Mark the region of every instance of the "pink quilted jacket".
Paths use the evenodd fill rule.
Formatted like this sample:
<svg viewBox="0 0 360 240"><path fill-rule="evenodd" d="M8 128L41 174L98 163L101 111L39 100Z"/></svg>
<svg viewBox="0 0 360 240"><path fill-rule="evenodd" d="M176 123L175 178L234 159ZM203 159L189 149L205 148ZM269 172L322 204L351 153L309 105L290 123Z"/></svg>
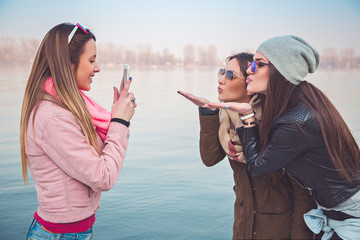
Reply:
<svg viewBox="0 0 360 240"><path fill-rule="evenodd" d="M74 116L68 111L49 101L42 101L36 114L33 128L32 122L33 114L31 115L27 132L27 148L26 150L32 176L35 182L39 205L37 211L38 215L44 220L56 223L66 223L75 222L87 218L96 212L100 205L101 192L109 190L115 183L119 175L124 160L128 142L128 128L122 124L115 122L111 123L104 143L98 136L101 152L99 157L94 148L90 148L82 131Z"/></svg>

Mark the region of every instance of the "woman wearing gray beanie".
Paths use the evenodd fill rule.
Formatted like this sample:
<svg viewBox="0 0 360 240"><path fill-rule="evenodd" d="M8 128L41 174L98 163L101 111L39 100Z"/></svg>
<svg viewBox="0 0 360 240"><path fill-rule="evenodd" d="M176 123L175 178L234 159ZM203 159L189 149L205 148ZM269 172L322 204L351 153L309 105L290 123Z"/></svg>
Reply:
<svg viewBox="0 0 360 240"><path fill-rule="evenodd" d="M313 233L307 228L302 215L316 206L309 193L303 189L292 179L280 169L264 176L256 178L248 175L241 144L237 135L236 128L240 126L239 115L235 111L220 109L211 109L206 106L209 100L181 91L177 92L199 107L200 137L199 141L200 155L204 164L209 167L216 165L221 161L228 160L233 171L235 199L234 210L233 239L312 239ZM218 75L218 100L225 102L249 102L256 112L256 117L261 119L261 100L257 94L248 96L246 80L247 63L253 60L253 54L240 53L227 57L225 68L220 68Z"/></svg>
<svg viewBox="0 0 360 240"><path fill-rule="evenodd" d="M253 61L249 63L247 80L249 92L258 93L264 96L262 122L259 128L252 107L247 103L210 103L209 106L228 109L238 112L244 126L236 129L244 152L247 170L251 176L259 177L280 169L284 170L304 188L308 189L319 207L304 215L305 222L314 233L318 233L323 230L322 239L340 238L345 239L360 239L360 166L359 147L342 117L331 102L320 90L304 79L307 74L315 71L319 64L319 55L317 51L301 38L289 35L271 38L262 43L258 48Z"/></svg>

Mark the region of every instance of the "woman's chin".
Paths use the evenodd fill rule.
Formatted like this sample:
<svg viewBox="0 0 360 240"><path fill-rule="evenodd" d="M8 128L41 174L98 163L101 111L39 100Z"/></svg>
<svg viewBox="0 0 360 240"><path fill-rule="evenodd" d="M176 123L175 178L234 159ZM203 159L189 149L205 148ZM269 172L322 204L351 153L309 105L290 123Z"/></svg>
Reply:
<svg viewBox="0 0 360 240"><path fill-rule="evenodd" d="M223 98L218 100L221 102L234 102L234 100L225 98Z"/></svg>
<svg viewBox="0 0 360 240"><path fill-rule="evenodd" d="M92 86L87 86L89 87L85 87L84 89L81 90L86 91L90 91L91 87Z"/></svg>

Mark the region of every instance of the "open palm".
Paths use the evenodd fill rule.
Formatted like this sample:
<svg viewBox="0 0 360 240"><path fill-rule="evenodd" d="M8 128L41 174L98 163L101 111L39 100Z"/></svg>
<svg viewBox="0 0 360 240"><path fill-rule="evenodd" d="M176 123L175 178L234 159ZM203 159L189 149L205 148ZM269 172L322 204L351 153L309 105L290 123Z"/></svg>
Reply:
<svg viewBox="0 0 360 240"><path fill-rule="evenodd" d="M185 92L181 91L178 91L179 94L183 96L187 99L194 103L196 105L201 107L205 107L209 109L214 110L216 109L216 107L212 107L208 105L209 101L208 99L202 97L198 97L190 93Z"/></svg>
<svg viewBox="0 0 360 240"><path fill-rule="evenodd" d="M252 111L252 106L248 103L227 102L224 102L218 103L210 102L208 103L209 107L216 108L228 109L232 111L236 112L242 115L248 114L248 113Z"/></svg>

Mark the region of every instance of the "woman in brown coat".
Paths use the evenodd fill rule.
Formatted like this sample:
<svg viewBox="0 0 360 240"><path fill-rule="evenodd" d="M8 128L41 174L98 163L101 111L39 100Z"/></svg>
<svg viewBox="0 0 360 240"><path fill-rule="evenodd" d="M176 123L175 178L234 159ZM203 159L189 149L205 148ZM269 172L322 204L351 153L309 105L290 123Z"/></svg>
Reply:
<svg viewBox="0 0 360 240"><path fill-rule="evenodd" d="M304 223L303 214L313 208L315 204L309 194L290 178L287 173L281 170L259 178L250 177L246 170L242 148L235 129L241 126L241 122L237 113L224 109L220 110L214 109L207 105L209 101L205 98L197 97L189 93L177 91L199 107L200 121L200 151L202 160L206 166L212 166L223 160L227 156L234 173L234 189L236 196L234 207L233 239L312 239L313 235ZM256 111L256 118L261 119L261 110L260 97L256 95L252 96L247 93L245 81L246 77L247 63L253 60L253 54L241 53L228 57L225 69L220 69L218 76L218 99L223 102L249 102Z"/></svg>

